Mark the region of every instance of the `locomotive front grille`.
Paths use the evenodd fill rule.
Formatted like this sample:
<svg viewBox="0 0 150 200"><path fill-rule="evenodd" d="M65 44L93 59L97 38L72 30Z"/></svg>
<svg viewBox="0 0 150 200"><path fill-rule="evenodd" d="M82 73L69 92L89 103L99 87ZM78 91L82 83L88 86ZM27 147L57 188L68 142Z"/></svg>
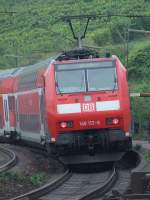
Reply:
<svg viewBox="0 0 150 200"><path fill-rule="evenodd" d="M70 153L76 152L83 153L91 153L92 151L92 154L98 152L122 151L130 149L132 145L131 143L131 139L130 137L126 137L123 131L119 129L102 129L100 130L96 129L93 129L89 130L84 130L84 132L75 131L69 132L64 132L59 135L56 142L56 146L61 149L61 155L64 149L65 152L72 152Z"/></svg>

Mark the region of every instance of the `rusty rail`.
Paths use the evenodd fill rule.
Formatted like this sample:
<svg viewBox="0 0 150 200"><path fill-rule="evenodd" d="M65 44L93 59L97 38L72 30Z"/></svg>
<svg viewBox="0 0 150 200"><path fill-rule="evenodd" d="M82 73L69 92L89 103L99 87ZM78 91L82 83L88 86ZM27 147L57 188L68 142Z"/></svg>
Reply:
<svg viewBox="0 0 150 200"><path fill-rule="evenodd" d="M150 93L130 93L130 97L150 97Z"/></svg>

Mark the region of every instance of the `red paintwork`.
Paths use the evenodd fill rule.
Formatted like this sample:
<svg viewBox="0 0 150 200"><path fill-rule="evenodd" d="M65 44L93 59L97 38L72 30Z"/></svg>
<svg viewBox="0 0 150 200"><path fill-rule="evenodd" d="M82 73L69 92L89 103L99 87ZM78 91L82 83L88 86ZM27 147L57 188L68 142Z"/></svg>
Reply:
<svg viewBox="0 0 150 200"><path fill-rule="evenodd" d="M14 80L16 80L12 77L8 77L4 78L0 78L0 94L12 94L14 91L14 87L13 89ZM16 118L15 107L15 103L13 100L12 110L9 109L9 116L10 114L9 120L10 126L11 128L15 128L16 124ZM2 122L1 122L3 125L3 127L0 128L4 128L4 115L3 101L3 97L1 97L0 104L0 113L2 117Z"/></svg>
<svg viewBox="0 0 150 200"><path fill-rule="evenodd" d="M25 94L19 95L18 100L18 109L20 114L27 114L29 113L33 115L34 114L38 114L40 113L39 104L39 97L37 93L33 93L31 94Z"/></svg>
<svg viewBox="0 0 150 200"><path fill-rule="evenodd" d="M0 94L6 94L14 92L13 91L13 87L14 79L10 77L4 79L0 79Z"/></svg>
<svg viewBox="0 0 150 200"><path fill-rule="evenodd" d="M85 94L93 97L91 102L95 104L98 98L101 101L118 100L119 98L121 105L121 109L117 111L108 111L79 113L75 114L57 114L56 106L57 104L80 103L84 103L84 99L85 93L68 94L58 95L57 96L55 88L54 69L54 64L71 63L79 61L69 61L57 62L53 63L46 73L45 78L45 88L46 102L46 106L48 122L48 127L50 131L52 137L57 138L57 135L63 131L78 130L84 129L99 128L121 128L125 132L130 132L131 124L131 120L130 105L128 87L126 76L126 70L121 63L117 57L116 59L116 63L118 79L118 84L119 88L118 91L112 92L113 91L101 92L89 92ZM98 120L102 121L100 125L81 127L79 122L83 120L83 121ZM106 125L105 120L110 117L117 117L121 120L118 125ZM59 123L63 121L71 121L75 122L73 128L60 128ZM109 58L102 58L98 59L92 59L95 61L99 61L112 60ZM89 62L89 60L80 60L80 62Z"/></svg>

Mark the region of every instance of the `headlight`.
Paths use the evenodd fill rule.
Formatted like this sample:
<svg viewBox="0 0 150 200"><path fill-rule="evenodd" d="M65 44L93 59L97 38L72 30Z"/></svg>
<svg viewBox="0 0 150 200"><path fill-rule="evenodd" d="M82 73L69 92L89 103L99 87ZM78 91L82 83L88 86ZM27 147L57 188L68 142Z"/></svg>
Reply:
<svg viewBox="0 0 150 200"><path fill-rule="evenodd" d="M72 128L73 126L73 121L63 121L65 122L60 122L60 128Z"/></svg>

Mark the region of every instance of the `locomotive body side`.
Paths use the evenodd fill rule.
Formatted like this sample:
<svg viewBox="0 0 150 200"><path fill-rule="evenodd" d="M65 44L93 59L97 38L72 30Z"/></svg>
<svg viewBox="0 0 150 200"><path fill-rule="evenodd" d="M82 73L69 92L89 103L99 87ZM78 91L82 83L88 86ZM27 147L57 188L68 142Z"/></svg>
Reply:
<svg viewBox="0 0 150 200"><path fill-rule="evenodd" d="M131 137L131 111L130 100L130 96L128 87L127 72L126 68L123 66L119 59L115 60L117 61L116 63L118 66L119 78L120 82L119 86L120 84L120 101L122 102L123 106L123 117L124 121L123 125L123 129L127 137Z"/></svg>

